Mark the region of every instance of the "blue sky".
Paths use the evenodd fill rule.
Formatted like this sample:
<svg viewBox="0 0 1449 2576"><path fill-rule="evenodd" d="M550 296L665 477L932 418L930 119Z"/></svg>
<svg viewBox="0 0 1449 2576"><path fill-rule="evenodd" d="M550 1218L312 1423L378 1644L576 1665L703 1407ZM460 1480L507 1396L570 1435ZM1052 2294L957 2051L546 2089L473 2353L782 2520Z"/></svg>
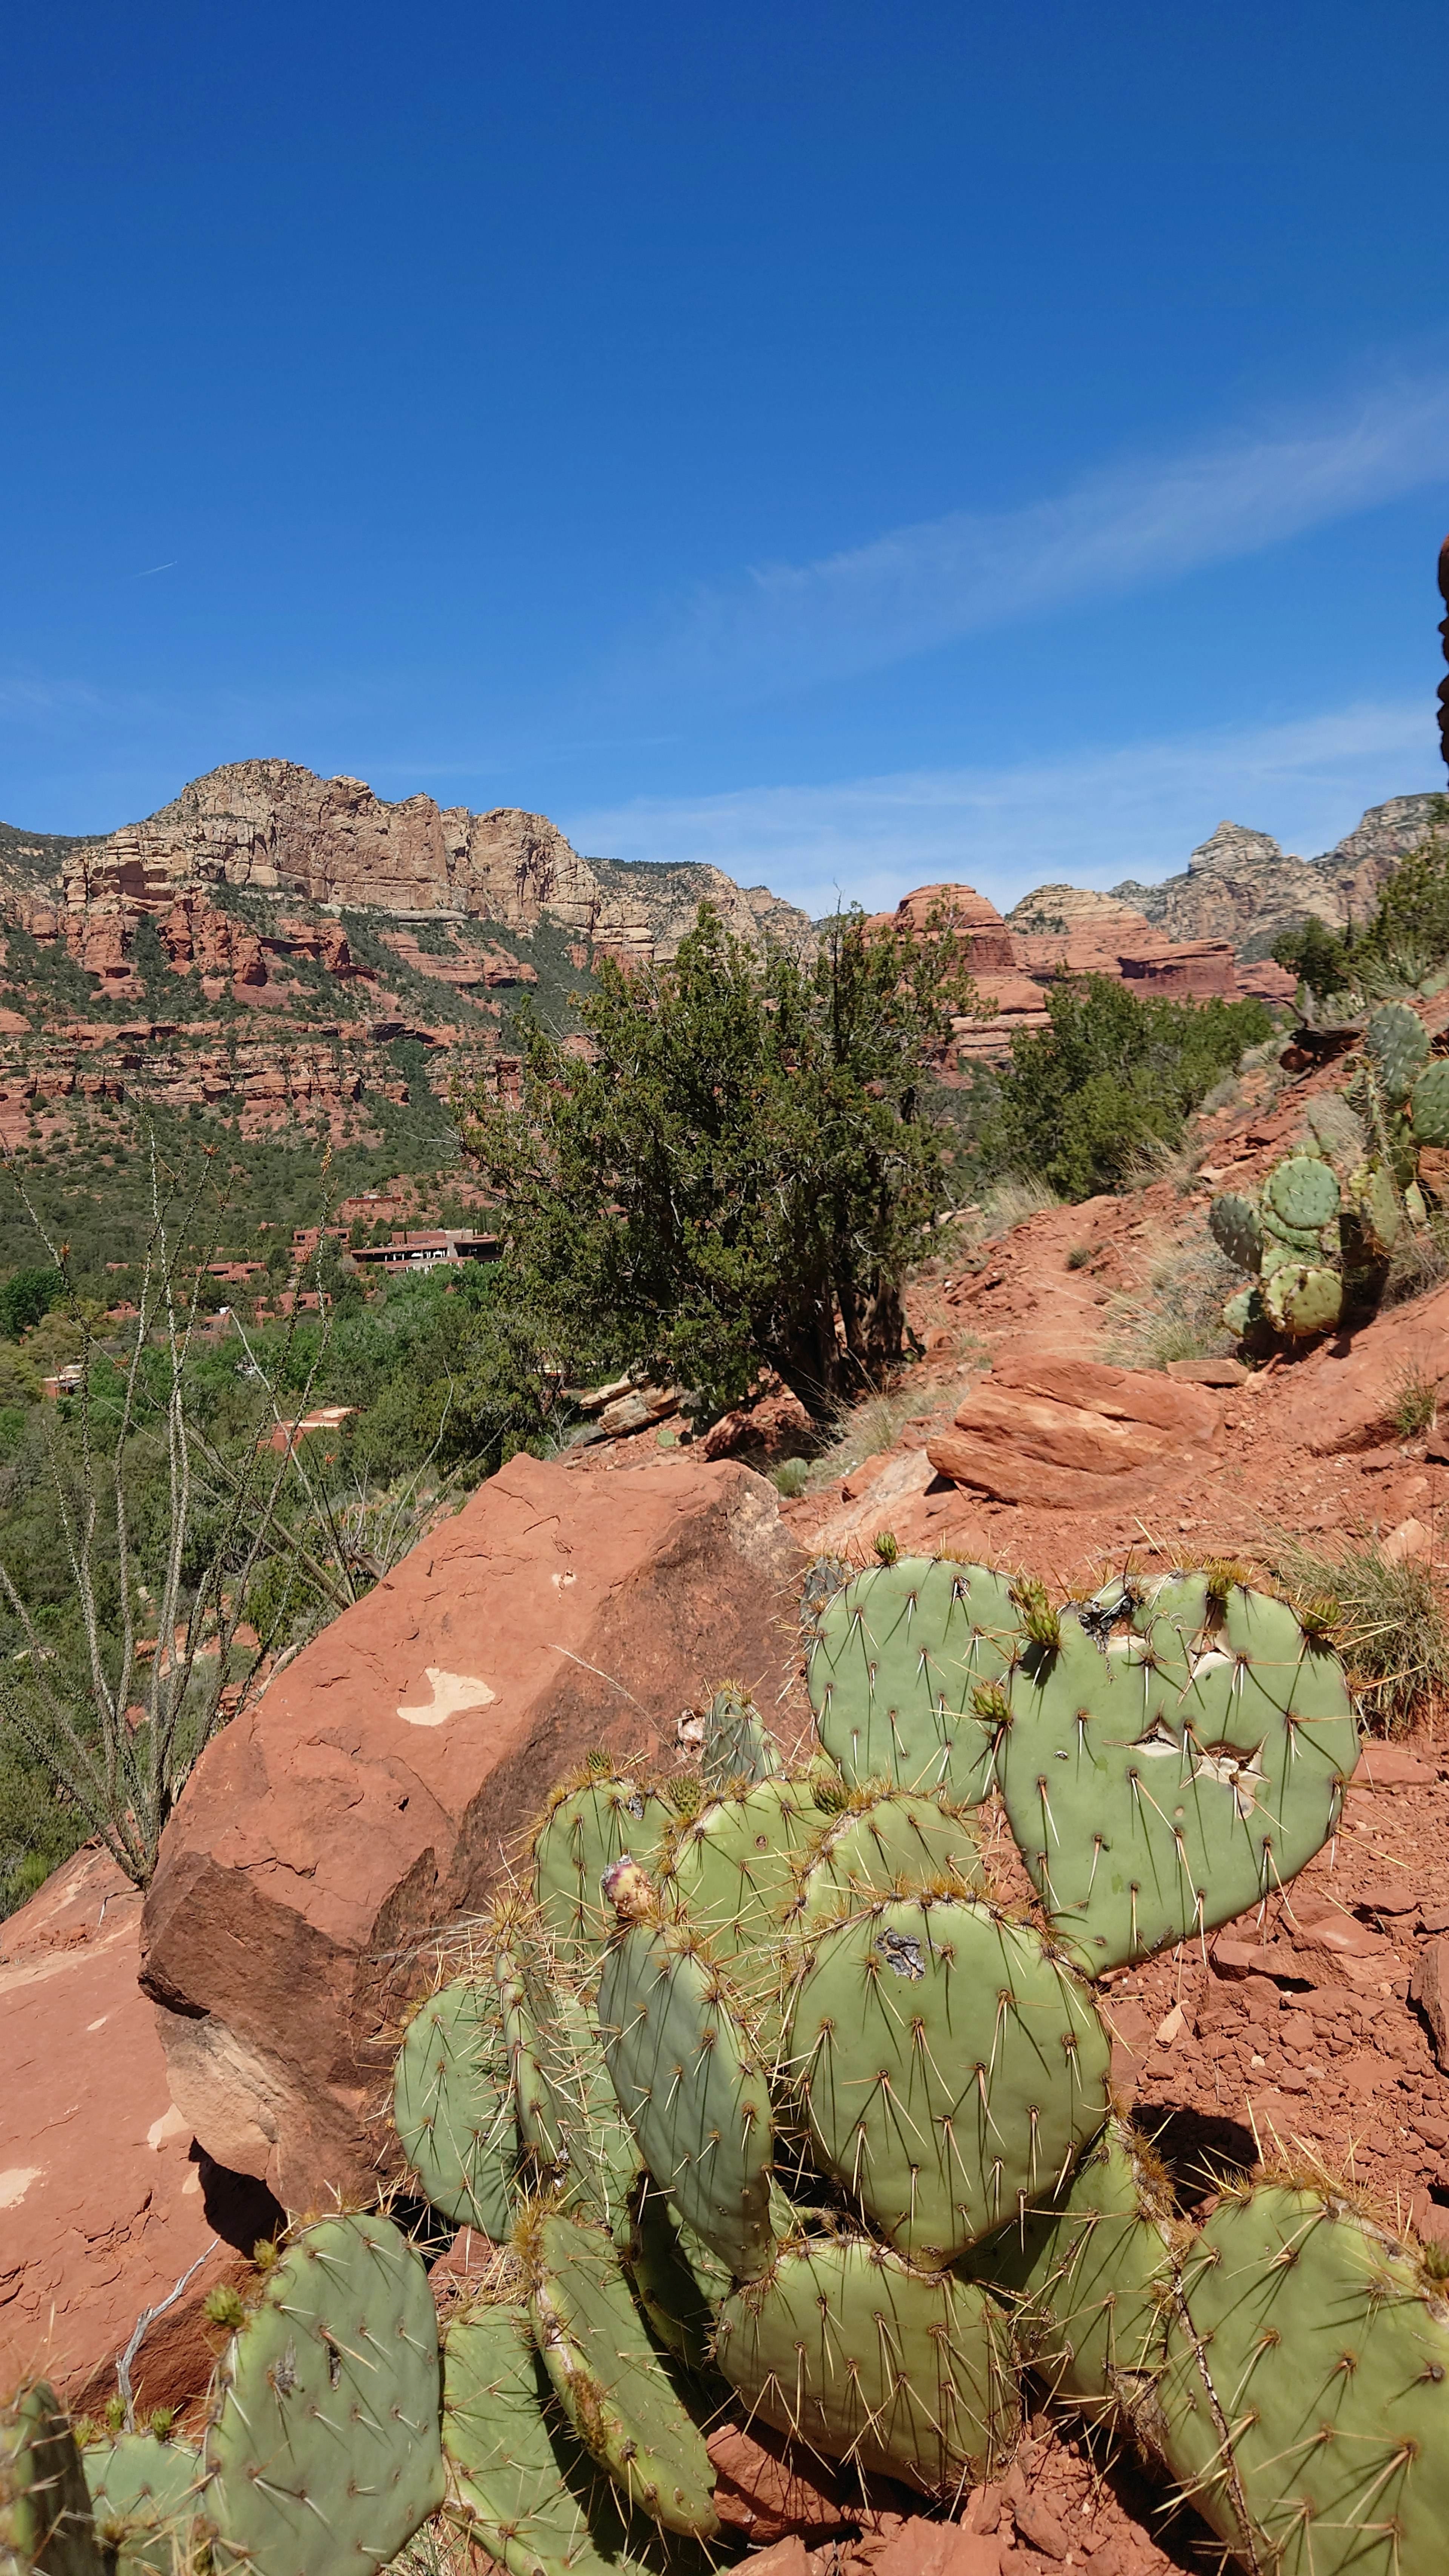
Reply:
<svg viewBox="0 0 1449 2576"><path fill-rule="evenodd" d="M1153 6L615 6L253 6L232 12L72 3L7 20L0 508L0 816L36 828L96 832L150 811L205 768L263 752L369 779L382 795L545 810L588 852L711 859L822 910L836 889L876 905L927 879L965 877L1006 902L1035 882L1163 875L1226 814L1315 853L1387 795L1438 786L1434 557L1449 514L1449 297L1442 249L1444 16L1426 0Z"/></svg>

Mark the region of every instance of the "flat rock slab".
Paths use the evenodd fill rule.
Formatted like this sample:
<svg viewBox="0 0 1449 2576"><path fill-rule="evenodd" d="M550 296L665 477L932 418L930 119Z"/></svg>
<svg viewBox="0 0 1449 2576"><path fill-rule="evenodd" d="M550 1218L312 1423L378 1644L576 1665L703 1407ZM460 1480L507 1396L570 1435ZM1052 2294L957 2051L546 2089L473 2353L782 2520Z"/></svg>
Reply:
<svg viewBox="0 0 1449 2576"><path fill-rule="evenodd" d="M1442 1288L1416 1306L1384 1313L1358 1332L1336 1335L1318 1344L1284 1375L1285 1404L1274 1415L1274 1431L1288 1449L1305 1449L1317 1455L1370 1450L1384 1443L1392 1428L1395 1396L1407 1373L1437 1384L1449 1375L1449 1288Z"/></svg>
<svg viewBox="0 0 1449 2576"><path fill-rule="evenodd" d="M481 1907L516 1858L552 1784L594 1746L672 1763L678 1713L726 1675L744 1682L770 1711L798 1661L796 1590L805 1561L781 1525L774 1488L740 1465L668 1459L602 1480L520 1454L367 1596L315 1639L249 1716L238 1720L208 1748L171 1822L143 1921L143 1983L155 2000L173 2097L189 2129L220 2165L264 2179L289 2210L327 2203L333 2192L367 2191L398 2156L383 2114L399 2007L429 1981L425 1935Z"/></svg>
<svg viewBox="0 0 1449 2576"><path fill-rule="evenodd" d="M189 2289L148 2329L132 2373L145 2406L180 2404L206 2386L212 2357L201 2309L207 2290L245 2268L216 2227L216 2179L192 2154L191 2130L172 2105L152 2008L137 1986L141 1898L104 1851L84 1849L0 1929L0 2264L0 2377L8 2387L22 2371L41 2368L75 2409L98 2413L115 2390L115 2362L143 2309L162 2301L189 2271ZM256 2219L246 2247L266 2228L265 2197L252 2185Z"/></svg>
<svg viewBox="0 0 1449 2576"><path fill-rule="evenodd" d="M1125 1371L1096 1361L1055 1358L1024 1352L999 1355L990 1377L971 1390L954 1417L955 1427L930 1441L927 1455L937 1474L997 1500L1071 1509L1133 1501L1180 1477L1186 1458L1210 1450L1220 1414L1217 1400L1207 1388L1170 1381L1162 1373Z"/></svg>

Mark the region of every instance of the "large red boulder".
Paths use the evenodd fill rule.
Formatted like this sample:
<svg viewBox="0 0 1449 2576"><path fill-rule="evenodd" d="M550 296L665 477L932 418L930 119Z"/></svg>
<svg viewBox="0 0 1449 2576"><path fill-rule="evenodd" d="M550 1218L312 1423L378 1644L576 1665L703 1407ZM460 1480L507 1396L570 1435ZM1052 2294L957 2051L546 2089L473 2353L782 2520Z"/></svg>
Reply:
<svg viewBox="0 0 1449 2576"><path fill-rule="evenodd" d="M298 1658L249 1717L237 1720L206 1752L168 1829L143 1924L143 1982L153 1998L177 2110L218 2164L262 2178L292 2210L370 2187L393 2151L379 2116L400 2005L427 1975L418 1953L430 1931L480 1907L513 1863L549 1786L594 1745L673 1762L679 1713L724 1674L743 1680L772 1709L797 1657L791 1612L800 1554L781 1527L774 1488L739 1465L674 1459L600 1476L520 1455Z"/></svg>
<svg viewBox="0 0 1449 2576"><path fill-rule="evenodd" d="M1128 1371L1088 1359L1067 1359L1026 1351L998 1354L991 1377L972 1389L954 1415L955 1428L930 1440L928 1458L938 1475L1002 1501L1076 1509L1136 1500L1181 1477L1186 1465L1210 1449L1218 1422L1218 1402L1206 1388L1176 1383L1159 1373Z"/></svg>
<svg viewBox="0 0 1449 2576"><path fill-rule="evenodd" d="M78 2410L98 2411L115 2391L115 2363L144 2309L162 2308L143 2338L131 2376L144 2405L180 2404L205 2386L212 2356L201 2304L210 2288L246 2269L240 2257L279 2217L259 2185L218 2173L195 2150L190 2129L172 2103L151 2007L137 1985L140 1896L102 1850L88 1846L0 1928L0 2265L0 2385L39 2368Z"/></svg>

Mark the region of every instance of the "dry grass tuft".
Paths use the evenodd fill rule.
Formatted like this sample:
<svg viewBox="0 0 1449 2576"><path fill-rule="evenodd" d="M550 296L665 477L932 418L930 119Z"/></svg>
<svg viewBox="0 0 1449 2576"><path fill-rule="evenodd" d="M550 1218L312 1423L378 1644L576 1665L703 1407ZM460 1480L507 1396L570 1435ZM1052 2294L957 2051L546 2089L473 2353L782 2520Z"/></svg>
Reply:
<svg viewBox="0 0 1449 2576"><path fill-rule="evenodd" d="M1117 1294L1107 1311L1103 1355L1117 1365L1135 1369L1164 1370L1171 1361L1227 1354L1234 1349L1233 1335L1220 1323L1222 1302L1242 1283L1243 1274L1228 1262L1201 1221L1182 1237L1163 1242L1150 1257L1144 1281Z"/></svg>
<svg viewBox="0 0 1449 2576"><path fill-rule="evenodd" d="M1377 1540L1343 1547L1332 1556L1285 1535L1270 1552L1270 1559L1293 1607L1312 1616L1316 1630L1325 1629L1346 1663L1366 1724L1380 1735L1395 1736L1432 1721L1449 1701L1449 1624L1431 1572L1422 1559L1411 1557L1396 1564L1385 1557Z"/></svg>

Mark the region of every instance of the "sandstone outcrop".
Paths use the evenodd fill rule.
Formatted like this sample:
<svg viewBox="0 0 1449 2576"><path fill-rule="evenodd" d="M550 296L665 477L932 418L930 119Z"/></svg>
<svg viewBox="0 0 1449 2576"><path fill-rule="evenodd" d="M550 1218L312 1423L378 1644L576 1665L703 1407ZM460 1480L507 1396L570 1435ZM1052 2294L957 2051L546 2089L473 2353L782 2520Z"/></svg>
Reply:
<svg viewBox="0 0 1449 2576"><path fill-rule="evenodd" d="M478 1908L508 1870L550 1784L594 1745L672 1759L679 1710L724 1672L742 1677L771 1709L791 1668L790 1593L799 1555L781 1526L774 1489L740 1466L672 1460L597 1479L520 1455L302 1654L259 1705L208 1748L171 1822L144 1915L143 1966L179 2114L218 2163L263 2179L290 2208L369 2186L390 2154L377 2109L389 2059L385 2038L405 1997L428 1980L418 1946L434 1928Z"/></svg>
<svg viewBox="0 0 1449 2576"><path fill-rule="evenodd" d="M1148 1497L1179 1472L1184 1452L1210 1448L1217 1428L1219 1404L1205 1388L1170 1381L1159 1373L1126 1371L1094 1360L1056 1359L1029 1351L999 1354L989 1377L971 1390L954 1415L954 1429L929 1441L927 1455L936 1474L998 1501L1074 1510Z"/></svg>
<svg viewBox="0 0 1449 2576"><path fill-rule="evenodd" d="M1366 811L1357 826L1332 850L1310 861L1285 853L1274 837L1225 820L1192 852L1185 871L1150 885L1128 879L1111 890L1176 940L1226 939L1237 949L1265 957L1279 933L1312 914L1334 929L1366 920L1391 869L1434 828L1437 800L1432 793L1396 797Z"/></svg>
<svg viewBox="0 0 1449 2576"><path fill-rule="evenodd" d="M7 2074L0 2100L0 2369L8 2386L20 2372L41 2369L79 2411L99 2411L115 2392L115 2362L145 2308L159 2306L188 2274L187 2288L148 2327L132 2374L145 2406L182 2403L204 2384L212 2360L201 2302L218 2283L238 2276L257 2238L270 2232L280 2215L261 2185L220 2173L194 2150L191 2131L172 2104L151 2008L137 1985L140 1896L102 1850L87 1846L0 1928L0 2044Z"/></svg>

